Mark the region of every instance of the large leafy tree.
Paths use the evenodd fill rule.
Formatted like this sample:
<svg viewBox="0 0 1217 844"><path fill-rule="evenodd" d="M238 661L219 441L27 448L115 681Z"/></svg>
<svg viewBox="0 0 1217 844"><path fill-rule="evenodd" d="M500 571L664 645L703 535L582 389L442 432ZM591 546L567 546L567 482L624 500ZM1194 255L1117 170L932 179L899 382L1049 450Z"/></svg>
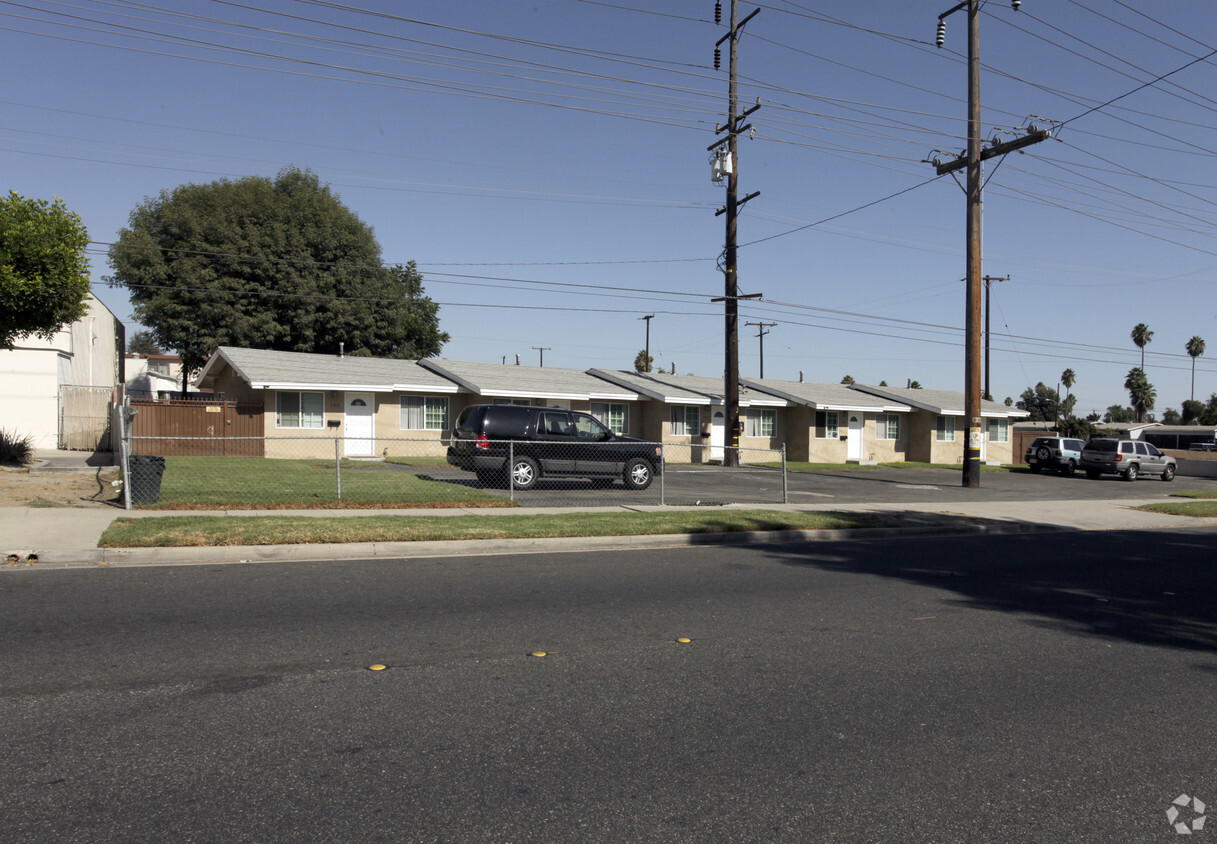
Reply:
<svg viewBox="0 0 1217 844"><path fill-rule="evenodd" d="M1036 422L1055 422L1059 415L1061 406L1058 392L1039 381L1034 388L1026 388L1016 403L1016 407L1029 413L1028 420Z"/></svg>
<svg viewBox="0 0 1217 844"><path fill-rule="evenodd" d="M1181 418L1181 423L1186 425L1199 424L1202 417L1205 411L1205 403L1190 398L1182 403L1180 416Z"/></svg>
<svg viewBox="0 0 1217 844"><path fill-rule="evenodd" d="M1185 345L1187 353L1192 358L1191 390L1191 394L1190 398L1194 400L1194 387L1195 365L1196 359L1204 354L1206 346L1204 340L1196 334Z"/></svg>
<svg viewBox="0 0 1217 844"><path fill-rule="evenodd" d="M0 348L11 348L16 340L32 335L49 339L58 331L86 314L89 289L89 269L85 251L90 240L79 215L67 209L62 200L27 199L11 191L6 197L0 197Z"/></svg>
<svg viewBox="0 0 1217 844"><path fill-rule="evenodd" d="M128 339L127 346L127 350L128 354L159 355L164 354L164 350L157 344L155 339L149 331L142 330L133 333Z"/></svg>
<svg viewBox="0 0 1217 844"><path fill-rule="evenodd" d="M1148 380L1144 370L1135 366L1128 374L1124 386L1129 392L1130 402L1136 412L1136 422L1145 421L1145 413L1154 408L1156 399L1156 390Z"/></svg>
<svg viewBox="0 0 1217 844"><path fill-rule="evenodd" d="M414 265L382 267L380 248L371 230L310 172L287 167L273 179L254 177L178 186L138 205L110 251L111 282L128 288L136 315L162 346L174 349L182 356L184 381L221 345L288 351L337 353L341 347L351 354L415 359L437 354L449 337L438 329L438 306L423 294L422 279Z"/></svg>

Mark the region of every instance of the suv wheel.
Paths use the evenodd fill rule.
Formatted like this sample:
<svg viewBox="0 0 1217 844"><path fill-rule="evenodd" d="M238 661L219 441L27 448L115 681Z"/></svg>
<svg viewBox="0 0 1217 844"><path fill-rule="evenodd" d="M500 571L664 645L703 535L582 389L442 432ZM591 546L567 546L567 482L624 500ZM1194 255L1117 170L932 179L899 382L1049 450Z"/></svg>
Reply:
<svg viewBox="0 0 1217 844"><path fill-rule="evenodd" d="M627 488L636 491L642 491L649 487L653 478L653 468L649 461L643 458L634 458L626 462L624 473L624 481Z"/></svg>
<svg viewBox="0 0 1217 844"><path fill-rule="evenodd" d="M1051 450L1046 446L1040 446L1036 452L1037 459L1041 462L1047 462L1051 456Z"/></svg>
<svg viewBox="0 0 1217 844"><path fill-rule="evenodd" d="M538 464L531 457L521 456L514 459L511 470L511 480L515 489L526 490L535 487L539 479L540 474Z"/></svg>
<svg viewBox="0 0 1217 844"><path fill-rule="evenodd" d="M1169 464L1164 466L1161 478L1163 481L1168 482L1172 481L1175 476L1176 468L1174 465Z"/></svg>
<svg viewBox="0 0 1217 844"><path fill-rule="evenodd" d="M1128 466L1128 467L1123 474L1124 479L1127 481L1134 481L1137 479L1139 472L1137 464L1133 463Z"/></svg>
<svg viewBox="0 0 1217 844"><path fill-rule="evenodd" d="M1073 476L1076 470L1076 463L1070 458L1060 469L1060 473L1064 476L1069 477Z"/></svg>

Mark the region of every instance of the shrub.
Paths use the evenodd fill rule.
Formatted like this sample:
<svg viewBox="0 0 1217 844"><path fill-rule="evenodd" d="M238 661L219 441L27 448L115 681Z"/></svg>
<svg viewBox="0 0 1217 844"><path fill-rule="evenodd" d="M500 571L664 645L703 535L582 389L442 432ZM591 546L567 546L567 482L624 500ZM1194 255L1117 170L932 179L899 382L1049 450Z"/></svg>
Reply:
<svg viewBox="0 0 1217 844"><path fill-rule="evenodd" d="M32 434L21 437L0 429L0 464L23 466L32 462L34 458L34 450Z"/></svg>

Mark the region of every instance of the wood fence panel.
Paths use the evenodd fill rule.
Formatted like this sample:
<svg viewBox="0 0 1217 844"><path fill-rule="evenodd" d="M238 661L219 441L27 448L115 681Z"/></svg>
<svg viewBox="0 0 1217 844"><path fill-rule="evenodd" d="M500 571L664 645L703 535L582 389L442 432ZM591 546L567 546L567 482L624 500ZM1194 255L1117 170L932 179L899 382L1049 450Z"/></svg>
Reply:
<svg viewBox="0 0 1217 844"><path fill-rule="evenodd" d="M135 441L132 449L138 453L160 456L239 456L264 457L263 406L259 403L224 401L169 400L165 401L131 400L130 407L137 411L132 422L132 436L157 438Z"/></svg>

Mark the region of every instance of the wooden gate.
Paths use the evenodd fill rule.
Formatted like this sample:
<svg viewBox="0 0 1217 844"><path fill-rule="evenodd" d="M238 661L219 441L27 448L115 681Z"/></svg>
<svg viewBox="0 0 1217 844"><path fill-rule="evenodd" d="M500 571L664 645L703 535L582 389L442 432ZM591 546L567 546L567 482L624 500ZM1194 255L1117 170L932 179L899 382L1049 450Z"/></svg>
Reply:
<svg viewBox="0 0 1217 844"><path fill-rule="evenodd" d="M136 412L132 422L131 436L154 438L138 440L131 445L134 452L159 456L239 456L264 457L263 405L259 402L246 402L188 399L159 400L130 400L130 408Z"/></svg>

